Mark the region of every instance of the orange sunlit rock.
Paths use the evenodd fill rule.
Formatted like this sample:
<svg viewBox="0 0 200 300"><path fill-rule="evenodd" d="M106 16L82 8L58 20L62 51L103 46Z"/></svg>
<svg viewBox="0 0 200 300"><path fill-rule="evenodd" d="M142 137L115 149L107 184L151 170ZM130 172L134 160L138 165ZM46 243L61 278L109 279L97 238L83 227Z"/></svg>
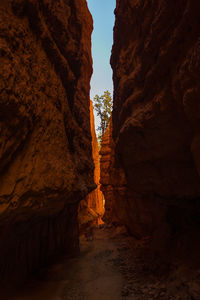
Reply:
<svg viewBox="0 0 200 300"><path fill-rule="evenodd" d="M92 151L95 169L94 170L94 182L96 183L97 187L93 192L88 195L87 199L89 207L90 207L95 210L98 214L102 215L104 213L103 200L103 196L101 191L100 190L100 161L99 150L98 141L96 136L94 119L93 106L93 104L91 100L90 102L90 119L92 138Z"/></svg>
<svg viewBox="0 0 200 300"><path fill-rule="evenodd" d="M53 255L65 252L75 251L78 247L78 224L77 220L78 202L94 189L92 149L91 144L89 101L90 79L92 72L91 45L92 19L85 0L62 1L44 0L39 1L35 0L9 0L0 2L0 17L1 39L0 43L1 61L0 75L1 79L0 122L0 250L0 268L1 280L8 277L10 281L24 278L35 269L49 261Z"/></svg>
<svg viewBox="0 0 200 300"><path fill-rule="evenodd" d="M100 181L101 185L101 189L104 195L105 199L105 213L103 218L106 222L110 222L119 223L121 220L122 211L122 207L123 203L120 202L121 198L125 197L127 192L126 187L126 183L125 176L122 169L115 166L114 157L114 142L112 136L112 117L111 119L108 128L107 128L102 140L100 153L101 157L100 163L101 171L101 179Z"/></svg>
<svg viewBox="0 0 200 300"><path fill-rule="evenodd" d="M91 225L91 223L96 224L101 221L98 221L102 216L104 212L103 197L103 195L100 189L100 163L99 152L98 143L95 130L94 116L93 109L93 104L91 100L90 103L90 122L92 138L92 152L94 164L94 182L96 183L97 187L96 189L89 194L88 195L85 199L81 201L79 211L79 219L80 229L89 224Z"/></svg>

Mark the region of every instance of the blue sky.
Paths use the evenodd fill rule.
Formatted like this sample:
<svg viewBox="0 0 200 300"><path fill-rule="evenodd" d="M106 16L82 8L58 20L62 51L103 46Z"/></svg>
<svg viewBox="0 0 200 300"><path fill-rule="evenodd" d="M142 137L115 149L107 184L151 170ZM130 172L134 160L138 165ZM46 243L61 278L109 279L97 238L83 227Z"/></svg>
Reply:
<svg viewBox="0 0 200 300"><path fill-rule="evenodd" d="M105 90L109 90L113 95L112 71L110 65L110 60L111 50L113 42L113 37L114 15L114 11L116 4L116 0L87 0L89 9L92 15L94 24L94 28L92 36L92 46L93 68L93 75L91 81L91 86L90 97L92 101L96 94L101 95L103 94Z"/></svg>

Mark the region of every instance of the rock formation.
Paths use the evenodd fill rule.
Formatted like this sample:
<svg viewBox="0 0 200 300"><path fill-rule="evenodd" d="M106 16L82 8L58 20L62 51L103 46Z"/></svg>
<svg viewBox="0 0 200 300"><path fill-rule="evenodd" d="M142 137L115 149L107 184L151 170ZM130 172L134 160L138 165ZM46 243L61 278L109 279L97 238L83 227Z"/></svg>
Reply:
<svg viewBox="0 0 200 300"><path fill-rule="evenodd" d="M112 183L111 178L111 173L112 171L111 166L114 156L114 152L112 136L112 121L110 121L109 125L104 134L102 139L100 153L101 158L100 161L100 168L101 176L100 181L101 185L101 189L103 193L106 200L105 203L105 209L104 220L108 222L112 219L114 218L115 214L114 209L115 205L114 196L114 192Z"/></svg>
<svg viewBox="0 0 200 300"><path fill-rule="evenodd" d="M200 40L199 36L200 28L200 2L191 0L181 1L146 1L118 0L116 10L116 21L114 31L114 44L111 59L111 64L113 69L114 89L113 134L115 147L114 152L114 165L123 169L126 179L128 196L117 200L121 205L118 211L122 220L134 235L142 237L154 234L158 240L163 240L169 235L174 235L186 231L192 231L199 226L200 208L200 172L200 144L199 131L200 123L199 119L200 111L199 101L200 87L199 81L200 69ZM112 174L110 180L115 187L120 185L120 177L118 184Z"/></svg>
<svg viewBox="0 0 200 300"><path fill-rule="evenodd" d="M101 185L101 189L104 195L105 199L105 213L103 219L108 223L119 223L121 218L121 213L118 212L121 210L121 204L123 204L121 201L122 198L125 197L127 190L126 185L126 181L125 176L123 170L119 168L115 165L114 156L114 142L112 136L112 117L111 119L108 128L107 128L102 140L100 153L101 157L100 163L101 175L101 179L100 181ZM122 222L123 224L123 219Z"/></svg>
<svg viewBox="0 0 200 300"><path fill-rule="evenodd" d="M94 181L97 186L95 190L93 190L90 194L89 193L85 199L81 201L79 208L79 218L80 232L84 231L89 226L91 226L98 223L99 218L104 214L103 195L100 189L100 165L99 150L98 143L96 135L95 128L93 109L93 104L91 100L90 103L90 122L92 138L92 154L95 168L94 171Z"/></svg>
<svg viewBox="0 0 200 300"><path fill-rule="evenodd" d="M94 167L92 157L89 104L89 84L92 71L91 44L92 19L85 0L62 1L44 0L1 0L0 5L0 41L1 63L0 74L1 89L0 112L0 229L1 233L0 242L0 268L1 280L7 278L11 281L17 279L22 280L33 270L47 262L54 255L78 248L78 234L77 209L79 201L95 188L93 172Z"/></svg>

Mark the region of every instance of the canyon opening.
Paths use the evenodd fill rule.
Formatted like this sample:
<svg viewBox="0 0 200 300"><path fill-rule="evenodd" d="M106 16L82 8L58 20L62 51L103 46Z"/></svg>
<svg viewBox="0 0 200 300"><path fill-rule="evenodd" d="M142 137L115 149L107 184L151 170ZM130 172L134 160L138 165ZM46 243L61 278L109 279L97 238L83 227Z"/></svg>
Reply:
<svg viewBox="0 0 200 300"><path fill-rule="evenodd" d="M200 88L200 2L189 0L166 1L162 0L113 0L0 0L0 87L1 91L0 108L0 273L1 282L0 298L4 300L67 300L133 299L140 300L200 300L200 141L199 124L200 106L199 102ZM109 106L109 121L102 110L98 110L107 96L113 98L113 107ZM96 127L100 127L100 137L95 131L94 110L98 116ZM93 44L92 42L93 18L94 22ZM113 41L111 35L114 22ZM108 63L110 58L112 73Z"/></svg>

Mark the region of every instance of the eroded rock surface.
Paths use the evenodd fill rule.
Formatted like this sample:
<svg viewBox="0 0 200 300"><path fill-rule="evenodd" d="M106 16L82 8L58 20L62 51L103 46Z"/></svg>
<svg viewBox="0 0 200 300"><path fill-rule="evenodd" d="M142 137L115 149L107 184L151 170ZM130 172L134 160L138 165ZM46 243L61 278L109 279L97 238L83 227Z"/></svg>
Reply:
<svg viewBox="0 0 200 300"><path fill-rule="evenodd" d="M111 168L114 156L114 150L112 136L112 121L110 121L109 125L106 130L104 134L102 139L100 153L101 157L100 161L101 179L100 178L101 185L101 189L103 193L106 200L105 203L105 212L104 219L109 221L113 219L115 214L114 210L115 204L114 197L114 193L113 186L111 180L111 174L112 170Z"/></svg>
<svg viewBox="0 0 200 300"><path fill-rule="evenodd" d="M115 164L114 154L115 148L114 142L112 136L112 117L109 124L107 128L102 140L100 153L101 157L100 163L101 175L101 189L105 197L105 213L103 219L108 223L119 223L121 219L121 205L123 205L122 199L126 196L127 192L127 188L125 176L123 170Z"/></svg>
<svg viewBox="0 0 200 300"><path fill-rule="evenodd" d="M62 1L44 0L9 0L0 2L0 41L1 63L0 73L1 79L0 122L0 267L1 279L8 277L12 280L25 278L28 273L48 261L50 257L58 253L72 249L78 248L78 238L77 209L79 201L95 188L93 177L93 167L90 126L89 99L89 83L92 71L91 50L91 43L92 19L85 0Z"/></svg>
<svg viewBox="0 0 200 300"><path fill-rule="evenodd" d="M85 199L81 201L79 208L79 217L80 233L86 230L89 225L89 227L95 224L98 224L98 219L100 222L100 219L104 213L104 210L103 195L100 189L100 161L99 152L98 141L96 136L94 118L93 108L93 104L91 100L90 102L90 122L92 138L92 154L95 168L94 171L94 181L96 185L96 189L89 193Z"/></svg>
<svg viewBox="0 0 200 300"><path fill-rule="evenodd" d="M184 234L187 230L193 234L195 230L199 230L200 202L199 153L199 134L200 124L199 120L200 110L199 102L200 86L199 82L200 68L200 40L199 36L200 28L200 3L196 1L144 1L118 0L116 10L116 20L114 32L114 44L112 52L111 62L114 74L114 94L113 133L115 145L115 162L123 169L126 176L128 193L132 196L121 198L122 207L119 211L125 224L133 234L142 237L155 233L157 241L165 240L169 235Z"/></svg>

